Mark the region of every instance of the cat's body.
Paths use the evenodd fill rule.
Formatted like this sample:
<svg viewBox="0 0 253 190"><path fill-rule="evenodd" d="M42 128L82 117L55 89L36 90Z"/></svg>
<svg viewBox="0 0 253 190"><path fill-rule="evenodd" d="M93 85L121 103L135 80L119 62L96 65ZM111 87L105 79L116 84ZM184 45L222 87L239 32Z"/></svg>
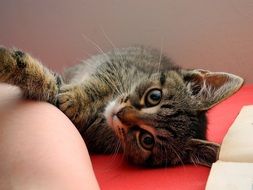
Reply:
<svg viewBox="0 0 253 190"><path fill-rule="evenodd" d="M115 133L108 124L105 117L105 109L108 104L116 98L126 94L134 90L135 86L141 81L145 81L149 80L150 76L158 71L163 72L171 70L178 70L179 68L171 63L170 60L165 57L160 57L160 53L158 51L151 49L146 49L139 47L133 47L129 48L126 48L109 52L106 54L97 55L87 60L85 60L80 64L66 70L63 76L64 83L72 88L81 84L85 86L86 92L89 97L87 102L92 102L89 108L92 108L88 111L83 111L90 114L86 116L82 116L81 124L76 123L87 144L90 151L94 152L113 153L118 145L118 139L115 135ZM96 102L96 107L92 106L94 101ZM103 87L105 87L105 91L101 92ZM97 86L98 84L102 86Z"/></svg>
<svg viewBox="0 0 253 190"><path fill-rule="evenodd" d="M241 86L243 80L235 75L224 73L213 73L202 70L195 70L189 71L181 69L172 63L167 57L152 49L139 47L131 47L129 48L119 49L93 57L74 67L67 69L63 76L56 75L27 54L17 51L0 49L0 81L16 85L22 89L26 98L47 101L56 105L72 120L84 138L88 148L91 152L106 153L112 153L121 148L128 160L137 164L152 166L163 166L187 163L197 163L210 166L216 159L219 146L205 141L206 127L206 110L233 93Z"/></svg>

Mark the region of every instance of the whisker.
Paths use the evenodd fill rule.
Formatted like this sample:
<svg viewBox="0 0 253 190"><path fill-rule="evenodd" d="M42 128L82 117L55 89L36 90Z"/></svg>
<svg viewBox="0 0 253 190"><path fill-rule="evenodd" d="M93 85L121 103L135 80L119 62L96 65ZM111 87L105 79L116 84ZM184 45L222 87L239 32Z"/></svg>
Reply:
<svg viewBox="0 0 253 190"><path fill-rule="evenodd" d="M104 57L109 61L107 62L111 62L109 57L97 43L84 34L82 34L82 37L87 41L93 45Z"/></svg>
<svg viewBox="0 0 253 190"><path fill-rule="evenodd" d="M90 38L83 34L82 33L82 37L93 45L107 60L110 64L112 68L115 72L116 73L118 73L118 71L115 66L112 62L110 58L107 53L105 53L103 49L94 41L90 39ZM107 84L110 83L109 85L112 85L119 94L122 94L122 89L120 89L115 85L115 81L109 80L108 76L107 79ZM120 82L122 87L123 87L123 81L119 80L118 82ZM107 37L109 41L111 40ZM102 72L102 77L103 75L105 76ZM105 83L105 80L104 81Z"/></svg>
<svg viewBox="0 0 253 190"><path fill-rule="evenodd" d="M107 84L108 86L112 86L114 90L118 93L120 93L120 91L115 83L115 81L113 81L106 75L103 76L102 74L103 77L98 76L100 80L101 80ZM100 74L101 76L101 73Z"/></svg>
<svg viewBox="0 0 253 190"><path fill-rule="evenodd" d="M121 57L122 63L124 59L123 58L121 54L122 53L119 53L118 49L109 37L106 33L103 27L101 26L100 25L100 29L102 32L107 41L108 41L113 48L113 50L114 48L116 52L117 51L119 56Z"/></svg>
<svg viewBox="0 0 253 190"><path fill-rule="evenodd" d="M178 159L183 166L184 166L184 163L180 155L180 150L177 149L179 148L175 146L172 141L165 137L161 136L158 137L159 136L157 136L160 141L162 144L169 144L170 146L170 147L175 154Z"/></svg>
<svg viewBox="0 0 253 190"><path fill-rule="evenodd" d="M117 84L116 88L117 86L118 92L119 94L123 94L123 81L122 80L118 80L114 81L110 80L111 82L116 83L117 83L116 86ZM115 72L114 74L118 76L116 77L115 75L116 80L117 79L121 78L119 76L119 72L120 68L119 71L114 64L111 64L112 68Z"/></svg>
<svg viewBox="0 0 253 190"><path fill-rule="evenodd" d="M191 160L194 165L195 166L199 165L196 163L200 163L199 158L196 156L198 155L192 154L192 156Z"/></svg>
<svg viewBox="0 0 253 190"><path fill-rule="evenodd" d="M117 167L121 164L121 160L118 165L114 164L119 162L117 162L117 158L121 145L120 141L118 140L114 149L111 155L112 155L110 160L106 167L105 166L104 172L110 171L113 167Z"/></svg>
<svg viewBox="0 0 253 190"><path fill-rule="evenodd" d="M162 58L163 50L163 41L165 40L161 39L161 44L160 53L158 65L158 72L157 70L158 74L160 71L160 67Z"/></svg>
<svg viewBox="0 0 253 190"><path fill-rule="evenodd" d="M184 166L184 163L182 159L178 153L176 149L178 149L172 144L171 143L171 147L173 151L176 155L182 165Z"/></svg>
<svg viewBox="0 0 253 190"><path fill-rule="evenodd" d="M102 32L107 41L108 41L115 51L117 55L119 55L121 59L123 65L124 62L124 59L122 55L118 49L106 33L103 27L101 26L100 25L100 29ZM124 82L120 80L119 82L121 83L122 88L124 87L123 83ZM113 67L116 72L117 70L114 65L113 63L112 66Z"/></svg>
<svg viewBox="0 0 253 190"><path fill-rule="evenodd" d="M168 153L165 145L162 143L161 146L161 151L165 153L165 162L164 169L167 170L168 164Z"/></svg>
<svg viewBox="0 0 253 190"><path fill-rule="evenodd" d="M118 139L118 141L113 152L113 154L112 158L113 162L114 162L118 153L120 149L120 142Z"/></svg>

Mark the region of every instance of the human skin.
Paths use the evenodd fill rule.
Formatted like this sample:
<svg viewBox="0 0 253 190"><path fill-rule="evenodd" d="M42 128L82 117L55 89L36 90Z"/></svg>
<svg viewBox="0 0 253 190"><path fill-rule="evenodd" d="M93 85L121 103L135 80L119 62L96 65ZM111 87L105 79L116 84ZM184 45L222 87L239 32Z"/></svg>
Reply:
<svg viewBox="0 0 253 190"><path fill-rule="evenodd" d="M77 190L90 189L100 189L95 176L87 149L83 140L73 124L62 112L52 105L47 103L19 100L14 104L0 108L0 188L5 190L14 189L25 190L34 189L38 190L41 189L45 190L58 189L64 190L73 189ZM1 94L1 86L0 91Z"/></svg>

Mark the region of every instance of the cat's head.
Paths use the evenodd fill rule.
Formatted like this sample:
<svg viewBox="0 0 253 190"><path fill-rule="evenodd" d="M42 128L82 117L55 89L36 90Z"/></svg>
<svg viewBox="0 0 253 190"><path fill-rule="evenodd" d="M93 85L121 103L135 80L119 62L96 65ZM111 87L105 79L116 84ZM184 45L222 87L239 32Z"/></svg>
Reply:
<svg viewBox="0 0 253 190"><path fill-rule="evenodd" d="M115 99L106 108L105 115L108 123L113 129L121 141L124 154L128 160L137 164L152 166L165 166L192 163L210 166L217 158L219 149L219 145L205 141L206 125L206 119L205 112L210 108L232 94L239 89L243 82L241 78L231 74L225 73L215 73L203 70L181 70L179 71L169 71L165 73L155 73L147 78L143 78L132 88L131 92Z"/></svg>

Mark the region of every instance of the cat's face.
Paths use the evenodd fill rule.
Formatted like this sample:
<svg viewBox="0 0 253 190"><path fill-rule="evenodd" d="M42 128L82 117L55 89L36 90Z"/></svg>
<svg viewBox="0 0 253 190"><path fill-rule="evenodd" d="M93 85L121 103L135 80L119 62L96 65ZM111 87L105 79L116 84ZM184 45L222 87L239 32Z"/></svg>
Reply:
<svg viewBox="0 0 253 190"><path fill-rule="evenodd" d="M200 126L197 112L190 108L190 98L183 82L173 71L166 76L163 74L154 74L148 79L143 79L135 86L133 88L129 94L122 95L112 102L107 108L107 112L111 112L107 115L107 120L109 124L114 130L121 141L124 151L126 157L131 161L138 164L157 165L174 165L182 162L182 150L186 141L198 135L196 129Z"/></svg>
<svg viewBox="0 0 253 190"><path fill-rule="evenodd" d="M206 123L204 109L200 107L199 102L193 97L202 90L194 83L192 86L195 92L189 90L190 86L179 73L172 71L165 74L152 74L149 78L141 79L132 89L130 93L119 96L107 106L105 114L108 124L112 127L121 142L125 157L130 161L136 164L151 166L165 166L189 163L197 163L209 165L216 160L218 145L195 139L205 139ZM199 154L205 154L203 156Z"/></svg>

